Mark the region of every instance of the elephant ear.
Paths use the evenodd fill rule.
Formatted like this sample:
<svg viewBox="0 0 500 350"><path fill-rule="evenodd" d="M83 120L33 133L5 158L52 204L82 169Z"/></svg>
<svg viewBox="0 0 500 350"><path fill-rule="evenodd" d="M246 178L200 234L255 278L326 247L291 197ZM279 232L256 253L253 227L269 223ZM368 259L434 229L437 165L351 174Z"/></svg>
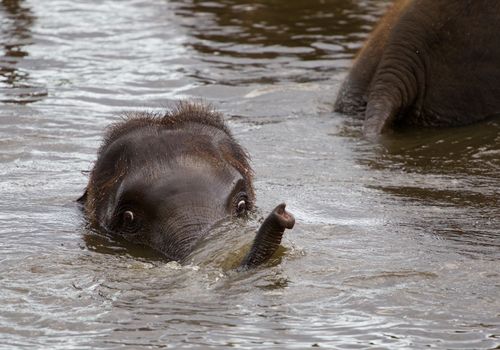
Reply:
<svg viewBox="0 0 500 350"><path fill-rule="evenodd" d="M76 201L78 203L82 205L86 202L88 195L88 189L86 188L84 192Z"/></svg>

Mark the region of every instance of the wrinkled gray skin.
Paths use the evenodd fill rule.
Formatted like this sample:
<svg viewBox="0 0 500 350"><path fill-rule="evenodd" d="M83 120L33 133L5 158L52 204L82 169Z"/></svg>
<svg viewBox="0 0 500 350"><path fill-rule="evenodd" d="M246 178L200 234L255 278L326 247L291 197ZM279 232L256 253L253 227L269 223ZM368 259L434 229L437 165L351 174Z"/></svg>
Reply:
<svg viewBox="0 0 500 350"><path fill-rule="evenodd" d="M213 225L223 219L244 215L253 208L254 194L252 183L252 173L246 152L238 145L223 122L221 115L207 107L199 104L182 103L164 115L136 114L110 128L100 149L84 195L79 199L89 222L95 229L119 235L130 241L147 245L163 253L168 259L181 262L188 257L197 242L208 233ZM242 268L255 267L267 261L278 248L284 229L293 227L293 217L284 210L284 205L280 205L267 218L259 231L252 248L242 264Z"/></svg>
<svg viewBox="0 0 500 350"><path fill-rule="evenodd" d="M393 125L412 125L428 127L455 126L470 124L500 114L500 41L498 37L500 30L500 1L487 0L398 0L378 25L362 49L340 91L335 104L335 110L343 113L364 115L364 133L368 136L375 136L386 131Z"/></svg>
<svg viewBox="0 0 500 350"><path fill-rule="evenodd" d="M249 252L243 260L240 266L240 269L245 269L257 266L269 260L280 246L281 240L285 229L292 229L295 223L294 216L285 210L286 205L282 203L274 209L264 221L261 226L255 238L252 246Z"/></svg>

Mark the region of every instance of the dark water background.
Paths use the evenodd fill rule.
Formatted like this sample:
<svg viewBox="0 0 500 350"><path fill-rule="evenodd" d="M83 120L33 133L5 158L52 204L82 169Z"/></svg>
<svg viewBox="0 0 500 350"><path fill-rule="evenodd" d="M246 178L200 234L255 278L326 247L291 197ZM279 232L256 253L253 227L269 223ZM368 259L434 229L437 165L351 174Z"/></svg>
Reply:
<svg viewBox="0 0 500 350"><path fill-rule="evenodd" d="M374 145L360 136L360 126L350 118L332 112L334 97L355 53L388 3L381 0L312 0L304 1L90 0L0 0L0 348L81 349L223 347L254 349L311 348L400 348L499 349L500 345L500 124L498 120L460 129L406 132L386 137ZM184 265L164 262L153 254L87 232L74 200L82 193L90 169L105 126L118 119L122 111L161 109L177 99L202 98L224 112L236 137L251 153L256 174L257 204L262 215L284 199L298 221L283 243L287 251L272 266L247 273L235 274L203 262ZM259 213L243 227L239 222L221 230L231 236L224 245L231 248L239 231L250 240L258 223Z"/></svg>

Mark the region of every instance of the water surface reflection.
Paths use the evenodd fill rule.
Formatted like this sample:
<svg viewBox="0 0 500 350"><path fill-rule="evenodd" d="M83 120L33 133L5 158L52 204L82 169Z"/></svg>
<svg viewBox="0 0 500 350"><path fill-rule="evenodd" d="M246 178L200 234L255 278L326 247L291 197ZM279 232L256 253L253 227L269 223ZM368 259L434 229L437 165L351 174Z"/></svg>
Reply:
<svg viewBox="0 0 500 350"><path fill-rule="evenodd" d="M26 48L33 44L31 29L35 18L29 6L22 0L2 0L0 4L0 21L2 29L0 33L0 44L2 47L2 53L0 57L0 101L6 103L30 103L39 100L47 95L47 91L43 87L33 83L28 69L29 65L25 59L29 54Z"/></svg>
<svg viewBox="0 0 500 350"><path fill-rule="evenodd" d="M0 7L0 98L4 103L0 110L0 348L105 349L120 347L126 349L172 347L272 349L321 347L326 348L455 348L492 349L500 347L499 200L499 125L497 120L459 129L406 131L387 136L374 144L361 139L359 122L332 112L332 101L354 54L387 4L384 0L265 1L231 0L210 1L178 0L68 1L2 0ZM209 241L184 265L166 262L150 250L88 231L75 202L88 181L82 171L91 169L104 127L126 110L158 109L178 98L203 98L225 113L235 136L251 153L256 174L258 215L242 225L222 227L214 233L228 236L227 241ZM258 225L259 213L266 213L282 200L298 219L295 229L285 235L283 254L268 267L238 274L224 268L224 262L236 260Z"/></svg>
<svg viewBox="0 0 500 350"><path fill-rule="evenodd" d="M249 84L253 83L270 84L282 81L307 82L330 79L334 71L344 66L357 50L360 42L367 34L377 17L373 15L381 12L384 7L379 1L318 0L308 1L251 1L227 0L215 2L194 0L192 1L180 1L176 13L182 17L182 26L188 29L192 39L185 44L197 51L199 59L211 67L211 72L197 71L194 76L203 81L234 85ZM304 70L309 71L308 75L303 74Z"/></svg>

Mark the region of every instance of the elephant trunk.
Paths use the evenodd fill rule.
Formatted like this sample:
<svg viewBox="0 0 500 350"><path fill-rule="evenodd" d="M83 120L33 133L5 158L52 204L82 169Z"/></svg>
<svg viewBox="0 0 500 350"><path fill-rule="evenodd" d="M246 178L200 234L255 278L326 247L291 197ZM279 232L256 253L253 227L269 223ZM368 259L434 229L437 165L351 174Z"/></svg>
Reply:
<svg viewBox="0 0 500 350"><path fill-rule="evenodd" d="M282 203L275 208L263 222L256 236L249 252L243 260L238 269L240 270L252 268L261 265L270 259L276 251L280 245L284 230L293 228L295 221L294 216L285 210L286 205Z"/></svg>

